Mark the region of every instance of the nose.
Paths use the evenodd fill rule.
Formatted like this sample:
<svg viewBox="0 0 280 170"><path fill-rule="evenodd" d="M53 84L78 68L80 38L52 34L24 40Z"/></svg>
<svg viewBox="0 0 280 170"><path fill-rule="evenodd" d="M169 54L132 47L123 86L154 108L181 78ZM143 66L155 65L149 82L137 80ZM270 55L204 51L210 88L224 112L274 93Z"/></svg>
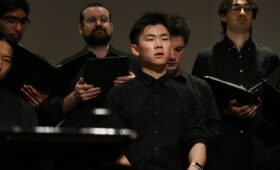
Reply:
<svg viewBox="0 0 280 170"><path fill-rule="evenodd" d="M155 44L156 42L155 47L158 48L163 48L162 41L161 39L156 39Z"/></svg>
<svg viewBox="0 0 280 170"><path fill-rule="evenodd" d="M169 59L169 60L174 61L176 60L175 53L174 55L174 51L175 50L171 49L171 53Z"/></svg>
<svg viewBox="0 0 280 170"><path fill-rule="evenodd" d="M15 30L19 32L23 32L23 31L25 27L24 25L19 22L15 25Z"/></svg>
<svg viewBox="0 0 280 170"><path fill-rule="evenodd" d="M96 22L96 25L100 26L101 24L102 26L102 22L99 18Z"/></svg>
<svg viewBox="0 0 280 170"><path fill-rule="evenodd" d="M245 15L245 11L243 7L240 9L240 15Z"/></svg>

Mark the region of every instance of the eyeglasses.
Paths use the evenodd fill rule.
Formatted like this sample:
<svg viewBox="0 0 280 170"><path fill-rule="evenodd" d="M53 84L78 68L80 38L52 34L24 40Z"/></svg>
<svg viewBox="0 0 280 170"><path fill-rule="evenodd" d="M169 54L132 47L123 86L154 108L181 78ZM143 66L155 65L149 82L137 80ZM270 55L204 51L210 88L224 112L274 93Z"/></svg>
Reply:
<svg viewBox="0 0 280 170"><path fill-rule="evenodd" d="M28 18L25 18L21 19L17 17L13 16L3 16L5 17L1 17L0 19L2 19L8 24L12 26L15 26L19 23L23 26L29 25L31 22Z"/></svg>
<svg viewBox="0 0 280 170"><path fill-rule="evenodd" d="M242 7L244 10L245 11L252 11L252 10L254 7L250 4L241 5L239 4L233 4L231 7L232 10L235 11L241 11Z"/></svg>

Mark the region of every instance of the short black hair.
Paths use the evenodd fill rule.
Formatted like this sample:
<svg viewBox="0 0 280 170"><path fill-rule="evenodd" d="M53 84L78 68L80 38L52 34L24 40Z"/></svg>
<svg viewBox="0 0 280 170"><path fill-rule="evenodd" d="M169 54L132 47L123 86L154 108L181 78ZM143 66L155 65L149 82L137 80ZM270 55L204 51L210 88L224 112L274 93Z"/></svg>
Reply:
<svg viewBox="0 0 280 170"><path fill-rule="evenodd" d="M230 9L234 0L222 0L220 3L220 5L218 11L219 16L224 15L226 16L227 14L228 9ZM258 11L258 5L256 1L254 0L247 0L247 1L251 6L252 4L253 19L257 19L256 18ZM226 23L222 21L221 22L221 23L223 30L224 35L226 32L227 26L226 28ZM252 30L249 31L252 32Z"/></svg>
<svg viewBox="0 0 280 170"><path fill-rule="evenodd" d="M0 0L0 17L3 17L6 12L9 11L13 11L17 9L21 9L25 12L28 17L30 8L28 2L25 0Z"/></svg>
<svg viewBox="0 0 280 170"><path fill-rule="evenodd" d="M135 22L131 30L129 35L130 41L133 44L138 44L139 36L143 31L146 26L150 25L154 25L161 24L165 26L171 37L171 29L168 17L167 18L167 14L160 12L146 12L142 17Z"/></svg>
<svg viewBox="0 0 280 170"><path fill-rule="evenodd" d="M101 3L97 3L97 2L95 3L89 3L85 6L84 6L80 12L79 19L80 24L82 24L83 26L84 17L83 13L85 9L89 8L90 7L102 7L108 10L109 12L109 19L111 23L112 21L112 19L111 10L107 7Z"/></svg>
<svg viewBox="0 0 280 170"><path fill-rule="evenodd" d="M190 30L185 18L182 16L178 14L173 13L169 13L168 16L168 17L170 21L172 36L180 36L182 37L184 41L184 45L186 46L189 41L190 35Z"/></svg>
<svg viewBox="0 0 280 170"><path fill-rule="evenodd" d="M7 34L1 31L0 32L0 41L2 41L6 42L12 47L13 51L13 55L12 64L14 63L14 59L15 53L17 46L17 44L14 39Z"/></svg>

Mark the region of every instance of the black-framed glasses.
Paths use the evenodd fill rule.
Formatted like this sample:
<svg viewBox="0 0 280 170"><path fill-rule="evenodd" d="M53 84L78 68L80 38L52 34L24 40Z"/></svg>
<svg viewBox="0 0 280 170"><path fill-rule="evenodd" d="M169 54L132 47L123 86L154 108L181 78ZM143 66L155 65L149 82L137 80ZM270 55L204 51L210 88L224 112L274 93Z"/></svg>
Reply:
<svg viewBox="0 0 280 170"><path fill-rule="evenodd" d="M17 17L13 16L5 16L0 18L2 19L8 24L12 26L15 26L19 23L23 26L29 25L31 22L28 18L23 18L21 19Z"/></svg>
<svg viewBox="0 0 280 170"><path fill-rule="evenodd" d="M232 10L235 11L241 11L242 7L244 10L245 11L252 11L253 7L252 5L248 3L248 4L243 5L237 4L233 4L231 7Z"/></svg>

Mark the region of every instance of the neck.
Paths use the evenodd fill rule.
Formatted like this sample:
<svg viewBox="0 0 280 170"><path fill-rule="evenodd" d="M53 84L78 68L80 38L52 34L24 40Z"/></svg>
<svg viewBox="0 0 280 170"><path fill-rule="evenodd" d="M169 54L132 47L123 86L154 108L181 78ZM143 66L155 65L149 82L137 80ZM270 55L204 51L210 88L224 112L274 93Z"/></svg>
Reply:
<svg viewBox="0 0 280 170"><path fill-rule="evenodd" d="M180 69L179 68L175 70L168 70L167 68L167 71L168 75L172 77L176 77L180 75Z"/></svg>
<svg viewBox="0 0 280 170"><path fill-rule="evenodd" d="M103 58L108 54L109 48L110 47L109 44L105 44L107 45L95 46L93 46L87 45L87 49L96 55L97 58Z"/></svg>
<svg viewBox="0 0 280 170"><path fill-rule="evenodd" d="M165 65L161 66L152 66L152 68L148 66L143 66L142 64L142 72L143 72L147 74L156 79L158 79L164 75L165 73L166 75L166 67Z"/></svg>
<svg viewBox="0 0 280 170"><path fill-rule="evenodd" d="M238 51L240 52L242 47L244 46L245 42L249 39L250 35L250 32L238 33L240 32L234 32L227 30L227 33L226 34L229 39L234 43Z"/></svg>

